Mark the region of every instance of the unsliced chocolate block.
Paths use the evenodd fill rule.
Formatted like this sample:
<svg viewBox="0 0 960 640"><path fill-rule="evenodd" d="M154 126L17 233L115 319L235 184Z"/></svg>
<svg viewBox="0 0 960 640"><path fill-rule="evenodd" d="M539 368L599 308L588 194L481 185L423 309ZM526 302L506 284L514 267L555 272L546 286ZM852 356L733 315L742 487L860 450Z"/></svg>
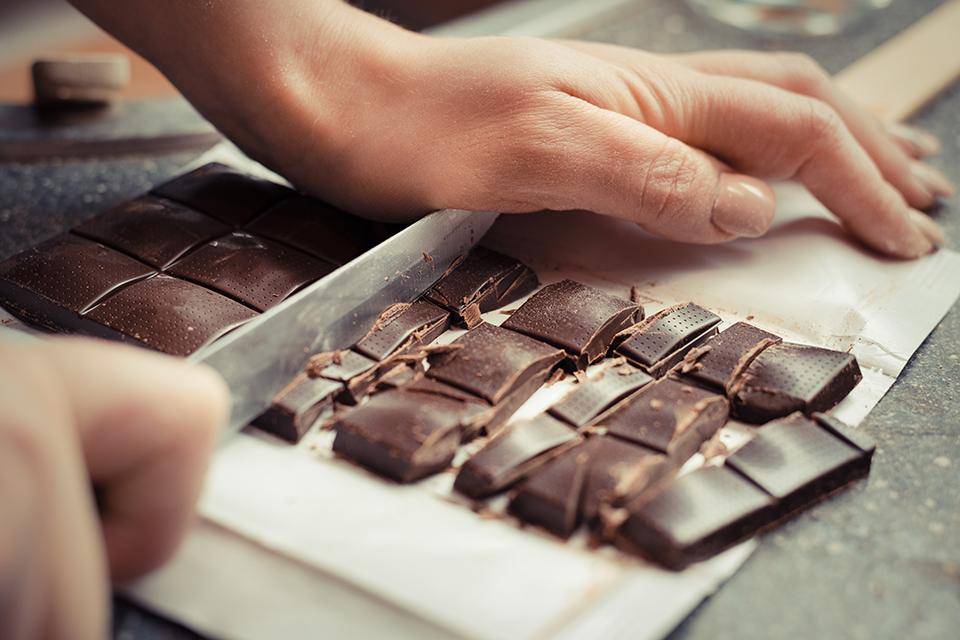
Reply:
<svg viewBox="0 0 960 640"><path fill-rule="evenodd" d="M241 226L280 201L295 194L292 190L276 183L246 175L219 163L211 163L159 186L152 190L154 194L170 199L212 216L230 225Z"/></svg>
<svg viewBox="0 0 960 640"><path fill-rule="evenodd" d="M566 451L555 459L539 469L522 482L511 497L508 507L508 511L524 522L540 527L562 538L568 538L581 523L579 512L580 500L588 469L589 459L588 441Z"/></svg>
<svg viewBox="0 0 960 640"><path fill-rule="evenodd" d="M452 343L462 348L431 357L427 376L463 389L480 397L492 404L496 404L518 387L531 378L550 372L563 356L561 350L507 329L483 322Z"/></svg>
<svg viewBox="0 0 960 640"><path fill-rule="evenodd" d="M759 354L730 389L735 418L752 423L762 423L788 415L796 411L807 413L827 411L846 397L862 378L856 358L851 354L815 347L791 343L781 343L770 347Z"/></svg>
<svg viewBox="0 0 960 640"><path fill-rule="evenodd" d="M188 282L161 274L132 284L112 295L84 315L104 327L104 336L136 342L165 353L181 356L188 355L242 323L258 315L251 309L217 293Z"/></svg>
<svg viewBox="0 0 960 640"><path fill-rule="evenodd" d="M715 333L721 319L711 312L693 303L687 303L667 308L646 319L624 332L628 336L616 346L616 353L625 357L655 377L660 377L682 360L688 350Z"/></svg>
<svg viewBox="0 0 960 640"><path fill-rule="evenodd" d="M510 303L534 290L539 284L535 274L524 264L512 258L483 247L476 247L461 259L453 264L424 297L429 300L455 313L459 321L470 327L476 326L481 321L480 314Z"/></svg>
<svg viewBox="0 0 960 640"><path fill-rule="evenodd" d="M758 430L755 437L728 458L725 464L747 478L777 500L776 515L781 517L817 501L836 489L869 473L872 450L865 451L834 435L816 422L798 413L766 425Z"/></svg>
<svg viewBox="0 0 960 640"><path fill-rule="evenodd" d="M578 383L573 390L558 403L549 409L549 413L575 427L580 428L590 424L619 401L652 382L653 378L646 373L627 364L623 364L603 370L598 377L587 379Z"/></svg>
<svg viewBox="0 0 960 640"><path fill-rule="evenodd" d="M698 387L687 385L670 378L662 378L631 397L630 401L621 405L597 424L611 435L645 446L668 455L680 465L690 457L726 423L729 412L729 401L724 397Z"/></svg>
<svg viewBox="0 0 960 640"><path fill-rule="evenodd" d="M391 390L372 396L368 401L341 414L334 425L337 434L333 446L334 452L386 477L405 483L414 481L441 471L448 467L460 442L463 425L484 409L480 404L464 402L440 395L408 392L403 390Z"/></svg>
<svg viewBox="0 0 960 640"><path fill-rule="evenodd" d="M85 324L79 314L97 303L119 288L153 273L152 268L125 255L86 239L70 234L63 234L14 256L0 263L0 302L11 312L28 322L56 331L73 331Z"/></svg>
<svg viewBox="0 0 960 640"><path fill-rule="evenodd" d="M166 267L192 249L231 231L227 225L211 217L171 201L149 196L145 196L122 204L109 211L78 226L74 232L110 247L131 255L159 269Z"/></svg>
<svg viewBox="0 0 960 640"><path fill-rule="evenodd" d="M534 418L511 425L488 443L462 466L455 481L454 489L472 498L481 498L504 490L537 468L542 466L582 440L569 426L545 414L540 414Z"/></svg>
<svg viewBox="0 0 960 640"><path fill-rule="evenodd" d="M729 387L764 349L781 342L781 338L744 322L738 322L716 335L711 337L686 355L682 369L682 375L690 380L725 393Z"/></svg>
<svg viewBox="0 0 960 640"><path fill-rule="evenodd" d="M723 467L708 466L674 479L652 498L644 497L627 507L626 518L613 536L615 544L622 549L642 555L668 568L680 570L692 563L706 559L751 536L769 521L774 499L731 470Z"/></svg>
<svg viewBox="0 0 960 640"><path fill-rule="evenodd" d="M597 522L602 506L616 507L647 490L676 470L674 462L662 454L650 449L607 436L590 437L588 470L581 501L581 520L591 523Z"/></svg>
<svg viewBox="0 0 960 640"><path fill-rule="evenodd" d="M341 383L320 378L311 378L304 373L299 375L277 394L268 410L256 419L253 424L261 429L293 443L297 443L316 421L325 408L331 407L335 396L344 388Z"/></svg>
<svg viewBox="0 0 960 640"><path fill-rule="evenodd" d="M377 243L370 222L342 211L316 199L298 195L284 200L272 207L245 227L248 232L287 244L332 264L344 265L365 252Z"/></svg>
<svg viewBox="0 0 960 640"><path fill-rule="evenodd" d="M279 303L304 286L334 270L335 266L312 257L295 249L245 233L237 232L212 241L193 251L168 269L168 273L214 289L262 312Z"/></svg>
<svg viewBox="0 0 960 640"><path fill-rule="evenodd" d="M377 360L382 360L397 351L407 347L431 342L446 330L449 320L450 312L426 300L418 300L409 305L404 305L402 309L395 308L389 309L377 320L367 335L354 345L353 349L361 354Z"/></svg>
<svg viewBox="0 0 960 640"><path fill-rule="evenodd" d="M617 297L595 288L570 280L565 280L545 287L530 298L505 321L502 326L564 349L575 366L581 369L602 357L616 334L642 317L643 309L632 302Z"/></svg>

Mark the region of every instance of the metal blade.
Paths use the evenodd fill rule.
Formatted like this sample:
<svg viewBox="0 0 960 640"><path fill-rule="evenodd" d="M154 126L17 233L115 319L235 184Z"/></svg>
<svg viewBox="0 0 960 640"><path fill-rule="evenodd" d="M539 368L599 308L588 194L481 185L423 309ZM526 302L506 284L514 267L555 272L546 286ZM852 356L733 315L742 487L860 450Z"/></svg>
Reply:
<svg viewBox="0 0 960 640"><path fill-rule="evenodd" d="M312 353L349 347L366 332L381 312L390 304L412 300L438 279L456 257L470 249L489 229L498 214L445 210L425 217L348 264L335 271L256 319L240 327L190 358L211 366L223 376L229 386L232 398L232 409L227 436L236 433L268 407L276 393L302 370Z"/></svg>

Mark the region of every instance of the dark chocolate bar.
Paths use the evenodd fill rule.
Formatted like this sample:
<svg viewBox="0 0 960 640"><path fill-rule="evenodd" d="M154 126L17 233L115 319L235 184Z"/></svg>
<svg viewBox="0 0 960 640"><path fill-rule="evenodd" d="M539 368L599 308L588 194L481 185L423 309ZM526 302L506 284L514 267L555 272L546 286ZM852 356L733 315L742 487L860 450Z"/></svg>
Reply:
<svg viewBox="0 0 960 640"><path fill-rule="evenodd" d="M524 522L540 527L562 538L568 538L580 524L580 500L588 469L590 440L568 450L538 470L520 484L511 497L508 507L508 511Z"/></svg>
<svg viewBox="0 0 960 640"><path fill-rule="evenodd" d="M608 436L590 437L589 461L587 475L581 500L581 520L590 523L596 523L603 507L617 507L647 490L676 470L676 465L670 458L656 451Z"/></svg>
<svg viewBox="0 0 960 640"><path fill-rule="evenodd" d="M274 398L270 408L254 421L254 425L292 443L297 443L316 421L323 411L332 405L335 396L339 394L343 387L341 383L320 378L312 378L304 373L298 376Z"/></svg>
<svg viewBox="0 0 960 640"><path fill-rule="evenodd" d="M731 387L730 393L735 417L746 422L762 423L788 415L796 411L807 413L826 411L833 407L849 394L862 378L856 358L851 354L815 347L789 343L781 343L770 347L760 353Z"/></svg>
<svg viewBox="0 0 960 640"><path fill-rule="evenodd" d="M481 498L502 491L578 443L582 440L573 429L544 413L534 418L511 425L488 443L462 466L455 481L454 489L472 498Z"/></svg>
<svg viewBox="0 0 960 640"><path fill-rule="evenodd" d="M376 360L383 360L395 352L409 346L429 343L445 331L448 325L450 313L426 300L419 300L409 305L405 305L402 309L390 309L378 319L367 335L354 345L353 349L363 355Z"/></svg>
<svg viewBox="0 0 960 640"><path fill-rule="evenodd" d="M648 318L623 332L624 339L616 346L616 353L623 356L655 377L660 377L682 360L687 351L708 337L715 334L721 319L711 312L693 303L687 303L667 308Z"/></svg>
<svg viewBox="0 0 960 640"><path fill-rule="evenodd" d="M569 280L565 280L545 287L530 298L505 321L502 326L564 349L576 368L584 368L604 355L616 334L642 317L642 308L631 302L611 295L598 289Z"/></svg>
<svg viewBox="0 0 960 640"><path fill-rule="evenodd" d="M550 414L577 428L581 428L590 424L616 403L653 381L652 376L625 363L604 370L596 377L586 379L578 383L573 390L558 403L549 409Z"/></svg>
<svg viewBox="0 0 960 640"><path fill-rule="evenodd" d="M730 386L764 349L781 342L781 338L744 322L738 322L691 350L684 359L682 370L683 377L726 394Z"/></svg>

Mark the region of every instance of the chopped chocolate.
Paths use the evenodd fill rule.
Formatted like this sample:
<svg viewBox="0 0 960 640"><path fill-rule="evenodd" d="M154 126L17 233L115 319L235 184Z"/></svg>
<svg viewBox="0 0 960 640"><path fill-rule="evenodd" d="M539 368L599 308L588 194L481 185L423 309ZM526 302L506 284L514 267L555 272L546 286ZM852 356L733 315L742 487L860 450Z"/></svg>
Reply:
<svg viewBox="0 0 960 640"><path fill-rule="evenodd" d="M646 373L627 364L623 364L602 371L599 377L579 382L571 392L557 404L549 409L549 413L577 428L581 428L587 426L616 403L650 383L653 379Z"/></svg>
<svg viewBox="0 0 960 640"><path fill-rule="evenodd" d="M715 334L721 319L709 311L692 303L688 303L667 308L631 327L623 331L624 340L617 345L616 353L625 357L655 377L660 377L682 360L687 351L707 338Z"/></svg>
<svg viewBox="0 0 960 640"><path fill-rule="evenodd" d="M685 357L681 374L686 378L725 393L738 377L764 349L781 342L781 338L744 322L738 322L691 350Z"/></svg>
<svg viewBox="0 0 960 640"><path fill-rule="evenodd" d="M692 455L726 423L729 411L729 404L726 398L698 387L693 387L669 378L662 378L639 392L608 415L599 423L598 427L605 428L608 434L639 444L668 455L680 465Z"/></svg>
<svg viewBox="0 0 960 640"><path fill-rule="evenodd" d="M676 465L667 457L655 451L607 436L598 436L590 439L589 460L587 475L581 500L581 519L589 523L596 523L602 507L610 506L615 507L649 489L676 469Z"/></svg>
<svg viewBox="0 0 960 640"><path fill-rule="evenodd" d="M407 306L398 313L396 308L388 309L384 314L393 313L388 316L381 316L364 338L354 345L354 350L373 359L382 360L397 351L407 347L431 342L446 330L449 320L449 312L425 300L419 300Z"/></svg>
<svg viewBox="0 0 960 640"><path fill-rule="evenodd" d="M539 284L535 274L524 264L512 258L483 247L477 247L453 264L425 296L429 300L451 311L468 327L473 327L480 322L480 313L490 311L514 301L534 290Z"/></svg>
<svg viewBox="0 0 960 640"><path fill-rule="evenodd" d="M569 280L565 280L545 287L531 297L504 322L502 326L564 349L576 368L584 368L604 355L615 335L643 315L642 308L633 303L608 294L598 289Z"/></svg>
<svg viewBox="0 0 960 640"><path fill-rule="evenodd" d="M581 522L579 512L580 500L588 469L590 440L566 451L552 461L540 468L521 483L510 499L508 510L523 522L537 526L565 539L574 532Z"/></svg>
<svg viewBox="0 0 960 640"><path fill-rule="evenodd" d="M308 373L314 377L319 377L343 383L344 388L337 400L347 404L356 404L373 386L379 379L381 375L392 369L394 363L379 362L350 350L345 350L338 353L329 364L321 367L315 366L312 362L308 367Z"/></svg>
<svg viewBox="0 0 960 640"><path fill-rule="evenodd" d="M827 411L846 397L862 378L856 358L851 354L815 347L791 343L781 343L770 347L760 353L731 387L730 392L736 418L751 423L762 423L788 415L796 411L807 413Z"/></svg>
<svg viewBox="0 0 960 640"><path fill-rule="evenodd" d="M325 408L331 407L335 396L344 388L341 383L319 378L312 378L302 373L276 395L269 409L256 419L253 424L261 429L292 443L297 443L316 421Z"/></svg>
<svg viewBox="0 0 960 640"><path fill-rule="evenodd" d="M545 414L541 414L532 419L511 425L488 443L462 466L456 478L454 489L472 498L481 498L504 490L536 469L580 442L582 438L571 428Z"/></svg>

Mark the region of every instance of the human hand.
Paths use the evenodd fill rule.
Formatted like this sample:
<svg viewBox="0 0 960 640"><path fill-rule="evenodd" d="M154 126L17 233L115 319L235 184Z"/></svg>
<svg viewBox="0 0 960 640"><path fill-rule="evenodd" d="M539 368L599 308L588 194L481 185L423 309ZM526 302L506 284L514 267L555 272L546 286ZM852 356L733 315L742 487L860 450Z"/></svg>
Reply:
<svg viewBox="0 0 960 640"><path fill-rule="evenodd" d="M38 345L25 346L0 343L0 525L0 637L12 640L33 638L98 639L108 636L109 579L126 581L156 567L171 555L189 522L217 431L226 418L226 396L223 383L211 372L158 354L89 340L53 339Z"/></svg>

